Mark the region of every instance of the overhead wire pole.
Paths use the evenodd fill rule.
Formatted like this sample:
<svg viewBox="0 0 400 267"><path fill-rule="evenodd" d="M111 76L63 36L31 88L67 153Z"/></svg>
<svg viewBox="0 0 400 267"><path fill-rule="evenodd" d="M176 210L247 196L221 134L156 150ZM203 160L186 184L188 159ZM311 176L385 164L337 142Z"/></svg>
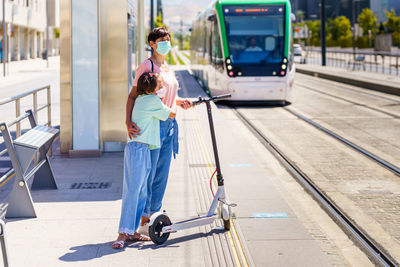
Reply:
<svg viewBox="0 0 400 267"><path fill-rule="evenodd" d="M3 56L2 60L3 66L3 77L7 76L6 75L6 63L8 58L7 47L7 43L6 36L7 38L6 31L5 13L5 0L3 0L2 5L2 15L3 21L2 19L3 27L3 38L2 42Z"/></svg>
<svg viewBox="0 0 400 267"><path fill-rule="evenodd" d="M354 63L356 59L356 2L360 2L357 0L352 0L352 33L353 51L353 61ZM353 63L353 71L355 68L355 64Z"/></svg>
<svg viewBox="0 0 400 267"><path fill-rule="evenodd" d="M326 23L325 4L325 0L321 0L321 52L322 62L322 66L326 66Z"/></svg>
<svg viewBox="0 0 400 267"><path fill-rule="evenodd" d="M151 31L154 27L154 0L150 0L150 29Z"/></svg>

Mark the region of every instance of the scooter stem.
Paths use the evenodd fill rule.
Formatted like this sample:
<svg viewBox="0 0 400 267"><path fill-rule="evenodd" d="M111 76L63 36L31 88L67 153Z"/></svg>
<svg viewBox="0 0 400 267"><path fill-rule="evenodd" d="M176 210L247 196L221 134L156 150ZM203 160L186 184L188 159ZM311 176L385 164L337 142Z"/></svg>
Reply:
<svg viewBox="0 0 400 267"><path fill-rule="evenodd" d="M210 101L205 101L207 109L209 124L211 135L212 142L214 155L216 165L217 173L217 178L218 186L223 186L224 184L224 180L221 172L219 158L217 146L216 141L215 132L214 127L212 114L211 109Z"/></svg>

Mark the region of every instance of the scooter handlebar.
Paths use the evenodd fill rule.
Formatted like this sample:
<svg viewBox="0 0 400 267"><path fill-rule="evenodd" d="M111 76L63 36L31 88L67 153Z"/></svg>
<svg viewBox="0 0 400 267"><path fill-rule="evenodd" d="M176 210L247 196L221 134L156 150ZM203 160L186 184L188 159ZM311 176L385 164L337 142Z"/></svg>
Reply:
<svg viewBox="0 0 400 267"><path fill-rule="evenodd" d="M193 105L197 105L202 103L207 102L213 101L214 102L219 100L225 98L231 97L231 94L227 94L223 95L215 96L209 98L199 97L198 100L192 102Z"/></svg>

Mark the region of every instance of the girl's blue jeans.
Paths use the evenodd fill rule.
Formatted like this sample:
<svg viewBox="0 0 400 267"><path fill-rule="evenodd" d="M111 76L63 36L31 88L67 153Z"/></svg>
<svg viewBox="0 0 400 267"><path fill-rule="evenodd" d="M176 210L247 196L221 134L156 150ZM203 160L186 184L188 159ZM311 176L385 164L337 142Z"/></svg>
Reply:
<svg viewBox="0 0 400 267"><path fill-rule="evenodd" d="M123 182L122 205L119 227L119 233L134 234L139 226L140 220L143 213L147 197L147 183L151 169L151 160L149 146L145 144L133 142L128 142L125 148L124 155L124 177Z"/></svg>
<svg viewBox="0 0 400 267"><path fill-rule="evenodd" d="M172 155L178 153L178 129L176 120L171 118L165 121L160 121L160 142L161 146L160 149L150 150L151 160L151 171L148 179L147 198L145 209L143 215L145 217L150 217L151 214L160 211L162 205L162 201L166 188Z"/></svg>

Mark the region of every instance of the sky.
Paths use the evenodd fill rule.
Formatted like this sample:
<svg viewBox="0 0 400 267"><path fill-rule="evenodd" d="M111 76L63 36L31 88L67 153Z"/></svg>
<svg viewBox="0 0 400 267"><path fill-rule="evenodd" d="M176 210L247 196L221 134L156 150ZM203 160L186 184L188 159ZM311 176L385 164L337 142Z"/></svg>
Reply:
<svg viewBox="0 0 400 267"><path fill-rule="evenodd" d="M169 27L172 32L176 32L180 31L180 22L182 18L183 24L183 28L184 32L188 32L188 30L191 26L192 22L196 17L198 13L205 9L211 1L209 0L162 0L164 16L164 23ZM150 0L146 0L146 13L149 14L150 10ZM154 0L154 4L156 7L157 0Z"/></svg>

